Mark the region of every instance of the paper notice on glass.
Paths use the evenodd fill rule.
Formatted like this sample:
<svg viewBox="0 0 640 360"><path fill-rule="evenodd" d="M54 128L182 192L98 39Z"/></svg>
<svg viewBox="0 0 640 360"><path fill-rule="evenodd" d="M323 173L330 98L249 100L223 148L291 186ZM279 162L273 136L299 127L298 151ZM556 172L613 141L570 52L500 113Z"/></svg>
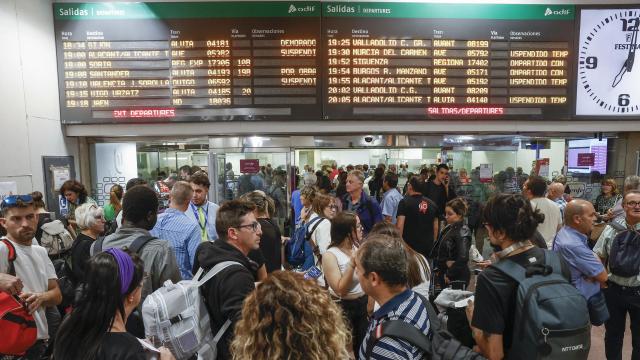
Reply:
<svg viewBox="0 0 640 360"><path fill-rule="evenodd" d="M493 178L493 164L481 164L480 167L480 181L484 183L491 182Z"/></svg>
<svg viewBox="0 0 640 360"><path fill-rule="evenodd" d="M549 177L549 158L544 158L542 159L536 160L536 172L538 176L545 177Z"/></svg>
<svg viewBox="0 0 640 360"><path fill-rule="evenodd" d="M51 166L50 169L52 174L53 180L53 184L54 190L58 190L61 188L65 181L70 180L70 168L66 166L62 167L55 167Z"/></svg>
<svg viewBox="0 0 640 360"><path fill-rule="evenodd" d="M8 182L0 182L0 200L2 200L6 197L10 195L16 195L17 193L17 183L12 181Z"/></svg>

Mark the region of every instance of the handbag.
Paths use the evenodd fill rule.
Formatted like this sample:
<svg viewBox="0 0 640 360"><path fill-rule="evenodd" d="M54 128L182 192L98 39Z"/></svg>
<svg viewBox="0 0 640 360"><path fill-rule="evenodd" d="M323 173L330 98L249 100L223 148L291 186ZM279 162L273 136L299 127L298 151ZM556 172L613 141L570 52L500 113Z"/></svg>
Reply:
<svg viewBox="0 0 640 360"><path fill-rule="evenodd" d="M609 319L610 315L606 304L606 300L604 295L602 291L599 291L598 293L590 297L587 302L590 320L591 324L595 326L599 326Z"/></svg>
<svg viewBox="0 0 640 360"><path fill-rule="evenodd" d="M28 311L26 304L16 295L12 295L5 292L0 292L0 329L2 329L2 336L0 336L0 355L23 355L29 348L35 344L37 336L37 329L35 321L33 317ZM9 269L7 274L15 276L15 271L14 262L16 258L16 250L9 240L3 238L1 241L7 246L8 250Z"/></svg>

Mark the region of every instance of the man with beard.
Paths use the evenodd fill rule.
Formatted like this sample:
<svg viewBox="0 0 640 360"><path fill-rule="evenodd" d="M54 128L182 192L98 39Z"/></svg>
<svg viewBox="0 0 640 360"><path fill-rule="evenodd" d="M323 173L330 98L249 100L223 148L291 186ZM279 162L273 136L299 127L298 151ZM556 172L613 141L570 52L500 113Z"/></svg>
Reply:
<svg viewBox="0 0 640 360"><path fill-rule="evenodd" d="M37 340L21 359L40 359L45 350L49 337L47 320L44 308L58 305L63 299L57 282L57 278L54 267L48 256L46 249L34 243L33 239L35 234L38 218L31 195L12 195L5 198L0 205L0 224L7 230L6 241L0 244L0 273L13 275L19 279L11 288L7 289L11 294L19 296L27 305L35 320L37 329ZM14 262L9 262L10 247L14 248L16 256Z"/></svg>

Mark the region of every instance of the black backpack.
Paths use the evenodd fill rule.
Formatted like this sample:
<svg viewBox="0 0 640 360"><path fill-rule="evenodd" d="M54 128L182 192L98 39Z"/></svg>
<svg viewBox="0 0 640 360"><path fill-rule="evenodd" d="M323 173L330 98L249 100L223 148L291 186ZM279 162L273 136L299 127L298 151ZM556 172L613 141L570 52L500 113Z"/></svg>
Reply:
<svg viewBox="0 0 640 360"><path fill-rule="evenodd" d="M486 358L465 346L451 335L446 329L443 329L437 314L428 300L420 294L414 293L422 300L426 310L430 326L430 335L425 335L417 328L411 324L401 320L390 320L383 322L373 329L366 345L365 356L365 360L370 358L375 345L378 340L384 337L389 337L405 341L422 350L426 355L425 359L438 360L486 360Z"/></svg>
<svg viewBox="0 0 640 360"><path fill-rule="evenodd" d="M470 229L474 230L482 226L482 219L483 205L479 201L469 198L464 198L468 205L467 218L467 224Z"/></svg>
<svg viewBox="0 0 640 360"><path fill-rule="evenodd" d="M115 214L114 218L110 221L106 221L104 229L105 229L103 236L107 236L112 234L115 233L118 228L117 217L120 213L122 210L119 211L119 212Z"/></svg>
<svg viewBox="0 0 640 360"><path fill-rule="evenodd" d="M612 241L609 253L608 264L610 272L615 275L622 277L632 277L637 276L640 272L640 232L626 227L615 222L609 224L617 233Z"/></svg>

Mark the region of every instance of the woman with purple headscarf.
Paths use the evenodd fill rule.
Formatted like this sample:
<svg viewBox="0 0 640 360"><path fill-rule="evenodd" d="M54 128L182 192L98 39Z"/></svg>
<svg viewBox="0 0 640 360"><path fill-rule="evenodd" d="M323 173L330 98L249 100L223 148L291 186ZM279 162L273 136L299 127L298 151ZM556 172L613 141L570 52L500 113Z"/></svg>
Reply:
<svg viewBox="0 0 640 360"><path fill-rule="evenodd" d="M126 320L140 302L142 285L144 280L144 268L142 260L135 254L114 247L94 256L88 261L84 287L72 311L62 324L55 339L54 356L55 360L77 359L100 360L143 360L147 358L143 347L137 338L126 332ZM160 360L175 360L168 349L164 348L160 349Z"/></svg>

